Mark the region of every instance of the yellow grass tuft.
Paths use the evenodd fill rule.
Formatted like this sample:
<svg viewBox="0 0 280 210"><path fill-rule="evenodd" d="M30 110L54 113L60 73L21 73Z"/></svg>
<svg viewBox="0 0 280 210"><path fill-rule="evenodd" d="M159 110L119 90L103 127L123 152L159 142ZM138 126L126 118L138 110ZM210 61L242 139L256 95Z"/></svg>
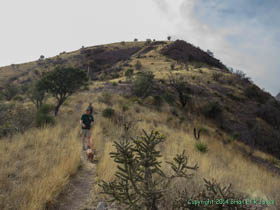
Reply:
<svg viewBox="0 0 280 210"><path fill-rule="evenodd" d="M79 141L77 141L77 128L68 133L64 126L58 125L59 126L32 130L22 135L17 135L10 139L4 139L0 141L0 153L1 157L0 162L0 209L40 210L45 208L45 204L52 202L62 190L67 183L70 175L74 174L79 166L81 153L81 147Z"/></svg>

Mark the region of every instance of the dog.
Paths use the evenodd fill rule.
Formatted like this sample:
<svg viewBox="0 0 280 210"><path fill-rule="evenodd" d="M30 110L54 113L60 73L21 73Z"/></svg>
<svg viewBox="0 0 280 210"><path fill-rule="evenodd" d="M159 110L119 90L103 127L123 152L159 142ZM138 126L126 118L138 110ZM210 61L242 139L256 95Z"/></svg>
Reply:
<svg viewBox="0 0 280 210"><path fill-rule="evenodd" d="M94 155L92 149L89 147L86 152L87 158L87 160L92 162L94 158Z"/></svg>

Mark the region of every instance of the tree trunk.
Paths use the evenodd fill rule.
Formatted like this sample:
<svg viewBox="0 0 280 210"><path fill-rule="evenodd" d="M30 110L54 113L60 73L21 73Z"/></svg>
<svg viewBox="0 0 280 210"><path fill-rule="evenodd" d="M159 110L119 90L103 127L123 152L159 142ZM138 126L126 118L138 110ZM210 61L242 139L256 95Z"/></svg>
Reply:
<svg viewBox="0 0 280 210"><path fill-rule="evenodd" d="M54 113L56 117L58 114L60 106L63 104L63 101L59 101L56 107L55 108L55 113Z"/></svg>

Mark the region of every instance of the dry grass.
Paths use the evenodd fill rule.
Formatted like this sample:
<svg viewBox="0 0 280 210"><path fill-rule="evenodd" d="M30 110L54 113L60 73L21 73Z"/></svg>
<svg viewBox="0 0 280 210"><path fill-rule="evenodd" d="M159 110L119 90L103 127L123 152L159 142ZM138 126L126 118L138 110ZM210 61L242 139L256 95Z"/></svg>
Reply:
<svg viewBox="0 0 280 210"><path fill-rule="evenodd" d="M210 135L202 135L201 141L208 146L208 152L202 153L196 150L195 145L196 141L192 134L193 124L199 125L199 121L180 124L174 119L172 124L166 122L170 112L167 107L163 107L162 113L148 108L142 107L140 113L136 113L134 109L130 109L128 112L132 113L135 118L143 120L138 123L135 135L141 134L141 129L149 130L155 129L167 136L167 140L159 148L163 156L163 162L169 161L177 154L185 150L189 156L191 163L198 163L199 168L194 179L191 183L193 189L197 188L202 182L202 178L210 179L214 178L223 184L232 183L235 189L248 194L253 197L261 197L265 199L270 199L279 200L280 196L278 190L280 187L280 179L274 174L270 172L265 168L258 165L252 162L240 151L236 150L235 141L228 145L224 145L221 138L217 138L213 131L210 124L203 124L209 131ZM108 154L114 150L113 141L118 140L121 134L115 132L120 130L120 127L109 120L99 118L99 122L96 125L94 133L94 145L99 153L99 162L97 168L97 172L98 180L104 180L108 181L114 179L113 175L116 169L115 164ZM256 150L255 154L266 159L269 156ZM168 172L170 170L164 162L163 164L163 169ZM113 102L115 110L118 110L117 101ZM105 105L96 103L95 108L102 107ZM103 128L111 128L106 131L106 136L102 131ZM184 182L179 185L184 186L188 183Z"/></svg>
<svg viewBox="0 0 280 210"><path fill-rule="evenodd" d="M72 130L72 128L60 125L50 128L45 128L40 130L36 129L27 132L23 135L19 135L15 136L11 139L4 139L0 141L0 153L1 157L0 162L0 209L40 210L45 208L46 204L53 201L62 190L67 183L70 175L74 174L79 166L80 160L81 148L80 144L77 140L77 129Z"/></svg>

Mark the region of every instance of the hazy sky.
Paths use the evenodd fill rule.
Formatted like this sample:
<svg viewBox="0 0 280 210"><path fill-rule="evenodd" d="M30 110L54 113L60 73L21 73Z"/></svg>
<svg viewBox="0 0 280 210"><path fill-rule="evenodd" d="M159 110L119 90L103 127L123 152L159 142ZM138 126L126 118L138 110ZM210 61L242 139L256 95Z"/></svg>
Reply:
<svg viewBox="0 0 280 210"><path fill-rule="evenodd" d="M0 66L9 65L13 63L20 63L38 59L40 55L53 56L63 51L69 51L79 49L82 45L87 46L123 41L129 41L134 39L145 40L149 38L160 40L170 35L175 39L184 39L205 50L209 49L213 51L216 57L228 66L243 70L254 80L256 84L270 92L274 95L280 91L280 61L279 57L280 39L280 0L78 0L0 0Z"/></svg>

